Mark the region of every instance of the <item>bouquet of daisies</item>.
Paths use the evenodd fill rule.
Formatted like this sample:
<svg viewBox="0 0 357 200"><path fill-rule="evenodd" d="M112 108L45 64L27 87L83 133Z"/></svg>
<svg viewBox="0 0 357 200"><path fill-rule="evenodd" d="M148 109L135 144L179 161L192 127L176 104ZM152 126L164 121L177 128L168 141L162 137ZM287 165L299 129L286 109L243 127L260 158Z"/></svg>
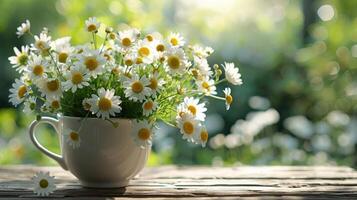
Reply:
<svg viewBox="0 0 357 200"><path fill-rule="evenodd" d="M139 126L151 131L139 132L139 138L143 140L142 146L151 145L151 135L155 122L159 120L179 128L183 138L191 142L198 143L205 145L208 139L208 134L204 126L206 107L202 99L207 96L225 101L227 111L233 101L230 88L225 88L222 97L217 96L216 85L226 81L234 85L242 85L241 76L237 67L232 63L225 63L221 66L215 65L211 68L207 61L207 57L213 53L213 48L194 45L187 45L183 37L177 33L171 33L168 37L164 37L159 33L143 33L134 28L116 32L110 27L105 27L105 37L98 37L98 30L101 25L95 18L89 18L84 24L92 39L88 43L74 46L70 43L71 37L65 37L53 40L46 27L37 35L32 34L28 20L19 27L17 33L19 37L26 34L33 38L34 42L28 46L23 46L19 49L15 47L14 51L16 55L9 58L10 63L22 75L15 82L10 90L10 102L15 106L23 104L25 113L35 113L40 116L61 114L65 116L100 118L116 125L110 118L128 118L135 119Z"/></svg>

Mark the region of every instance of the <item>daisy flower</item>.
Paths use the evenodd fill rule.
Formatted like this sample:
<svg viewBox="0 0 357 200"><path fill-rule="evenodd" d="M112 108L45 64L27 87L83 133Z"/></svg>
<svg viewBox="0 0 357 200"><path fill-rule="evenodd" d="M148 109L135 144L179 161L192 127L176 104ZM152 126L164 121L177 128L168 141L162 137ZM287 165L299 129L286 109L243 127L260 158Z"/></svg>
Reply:
<svg viewBox="0 0 357 200"><path fill-rule="evenodd" d="M103 66L106 62L105 57L100 54L99 50L95 50L87 49L80 55L80 61L88 70L90 75L92 75L95 79L97 76L97 75L102 73L104 68Z"/></svg>
<svg viewBox="0 0 357 200"><path fill-rule="evenodd" d="M195 58L196 57L200 58L203 59L201 58L206 58L211 55L214 51L211 47L206 47L202 48L204 47L197 45L195 45L190 48L192 48L192 52Z"/></svg>
<svg viewBox="0 0 357 200"><path fill-rule="evenodd" d="M199 80L195 83L197 83L198 89L199 90L204 93L206 94L204 95L213 95L217 94L216 89L215 83L214 80L213 80L208 77L205 77L201 80Z"/></svg>
<svg viewBox="0 0 357 200"><path fill-rule="evenodd" d="M110 48L106 49L105 48L102 52L104 53L102 53L104 58L106 59L106 63L109 65L115 65L115 61L116 61L114 58L115 54L114 56L112 49L108 49Z"/></svg>
<svg viewBox="0 0 357 200"><path fill-rule="evenodd" d="M144 41L149 42L153 42L155 40L153 35L151 34L147 34L144 39Z"/></svg>
<svg viewBox="0 0 357 200"><path fill-rule="evenodd" d="M80 89L84 87L85 86L89 86L90 74L88 74L86 68L82 65L76 65L72 67L71 68L70 70L65 72L64 76L66 80L63 84L63 87L65 91L67 91L71 89L72 93L75 93L77 89Z"/></svg>
<svg viewBox="0 0 357 200"><path fill-rule="evenodd" d="M143 110L143 114L144 116L148 116L152 114L157 108L157 103L149 99L150 100L146 100L143 104L142 106Z"/></svg>
<svg viewBox="0 0 357 200"><path fill-rule="evenodd" d="M60 98L58 97L51 97L47 98L45 103L46 109L47 110L51 111L51 112L59 110L61 106L60 102Z"/></svg>
<svg viewBox="0 0 357 200"><path fill-rule="evenodd" d="M170 48L166 53L166 59L167 71L172 74L176 74L177 73L181 74L185 72L188 66L189 68L190 64L190 63L187 59L183 50L179 48Z"/></svg>
<svg viewBox="0 0 357 200"><path fill-rule="evenodd" d="M41 79L37 85L38 85L40 92L41 90L42 96L46 96L46 98L54 97L58 97L62 96L62 92L61 83L58 79L54 78L51 78L47 79Z"/></svg>
<svg viewBox="0 0 357 200"><path fill-rule="evenodd" d="M156 32L151 34L146 35L145 40L152 43L153 47L159 55L161 55L167 50L168 46L167 42L165 41L160 33Z"/></svg>
<svg viewBox="0 0 357 200"><path fill-rule="evenodd" d="M45 33L40 33L40 36L35 35L34 38L35 38L35 42L33 46L33 49L41 52L45 52L49 50L50 49L51 37L49 36Z"/></svg>
<svg viewBox="0 0 357 200"><path fill-rule="evenodd" d="M195 116L190 113L181 113L177 118L177 125L183 135L183 139L187 139L190 142L194 142L197 134L198 134L201 128L201 124L200 123L195 117Z"/></svg>
<svg viewBox="0 0 357 200"><path fill-rule="evenodd" d="M28 64L26 71L28 74L30 79L35 81L36 83L39 79L47 77L45 72L48 70L46 68L47 62L43 60L43 58L34 54L32 56L31 54L31 59L29 59Z"/></svg>
<svg viewBox="0 0 357 200"><path fill-rule="evenodd" d="M125 89L125 97L129 98L129 100L137 101L142 102L145 98L146 96L150 96L151 94L151 89L147 86L149 86L149 80L144 76L140 78L137 74L133 74L131 78L127 78L126 81L124 81L123 85Z"/></svg>
<svg viewBox="0 0 357 200"><path fill-rule="evenodd" d="M91 99L87 98L85 98L84 100L83 98L82 105L84 110L89 111L90 111L90 110L92 106L91 107L92 104Z"/></svg>
<svg viewBox="0 0 357 200"><path fill-rule="evenodd" d="M234 63L226 63L226 61L224 65L222 65L225 71L225 76L228 82L232 83L234 85L240 85L242 84L241 73L240 75L238 66L236 69Z"/></svg>
<svg viewBox="0 0 357 200"><path fill-rule="evenodd" d="M114 75L119 76L119 75L124 73L125 68L123 66L115 65L110 65L108 68L109 72L113 73Z"/></svg>
<svg viewBox="0 0 357 200"><path fill-rule="evenodd" d="M66 63L68 59L74 50L74 49L70 44L71 37L64 37L59 39L58 39L52 42L51 45L53 49L57 54L57 58L58 62L62 63Z"/></svg>
<svg viewBox="0 0 357 200"><path fill-rule="evenodd" d="M226 106L226 110L229 110L230 108L230 106L233 100L233 97L231 95L231 89L229 88L225 88L223 91L225 95L226 103L225 101Z"/></svg>
<svg viewBox="0 0 357 200"><path fill-rule="evenodd" d="M180 112L188 112L192 114L196 119L200 121L204 121L206 116L205 113L207 110L204 103L200 103L199 105L199 100L197 97L196 99L192 97L185 97L184 100L184 102L178 106L179 113Z"/></svg>
<svg viewBox="0 0 357 200"><path fill-rule="evenodd" d="M118 33L118 42L121 48L125 50L128 50L134 43L138 38L140 36L140 32L136 29L127 29L129 30L125 30Z"/></svg>
<svg viewBox="0 0 357 200"><path fill-rule="evenodd" d="M20 37L26 33L28 33L30 30L31 24L30 26L30 21L28 20L26 20L24 24L23 22L17 29L17 32L15 33L19 36L17 37Z"/></svg>
<svg viewBox="0 0 357 200"><path fill-rule="evenodd" d="M135 52L137 52L137 57L141 58L143 62L147 64L151 64L157 56L155 49L154 49L152 44L149 42L144 41L140 39L135 47Z"/></svg>
<svg viewBox="0 0 357 200"><path fill-rule="evenodd" d="M169 43L172 47L180 47L184 46L185 42L182 36L178 33L170 33L170 34L167 39Z"/></svg>
<svg viewBox="0 0 357 200"><path fill-rule="evenodd" d="M10 92L11 93L9 96L10 100L9 100L15 107L24 101L25 98L27 94L29 89L27 85L21 80L19 79L15 79L15 83L12 84L12 89L11 87Z"/></svg>
<svg viewBox="0 0 357 200"><path fill-rule="evenodd" d="M132 136L137 145L138 145L142 148L151 147L152 143L152 137L153 133L152 129L153 125L148 122L147 120L142 120L144 121L134 122L133 120L133 126Z"/></svg>
<svg viewBox="0 0 357 200"><path fill-rule="evenodd" d="M212 72L210 67L209 66L207 59L203 58L200 58L196 57L195 56L194 61L196 64L196 66L198 70L202 76L212 76L213 72Z"/></svg>
<svg viewBox="0 0 357 200"><path fill-rule="evenodd" d="M95 17L90 17L89 19L85 21L86 29L89 32L97 32L101 24L97 20Z"/></svg>
<svg viewBox="0 0 357 200"><path fill-rule="evenodd" d="M29 47L27 46L21 46L21 52L18 48L14 47L15 56L12 56L8 58L10 62L13 66L13 68L17 68L16 70L20 72L20 73L23 72L28 61L29 57Z"/></svg>
<svg viewBox="0 0 357 200"><path fill-rule="evenodd" d="M164 53L167 49L167 46L163 40L157 40L153 43L155 44L153 45L155 49L159 54L159 55Z"/></svg>
<svg viewBox="0 0 357 200"><path fill-rule="evenodd" d="M90 49L90 48L89 44L85 44L83 45L78 45L74 46L74 51L75 55L73 56L76 56L79 58L80 58L80 55L84 52L85 52ZM76 55L77 54L78 54L80 54L79 55Z"/></svg>
<svg viewBox="0 0 357 200"><path fill-rule="evenodd" d="M65 140L69 146L70 146L74 149L76 149L80 147L81 139L80 135L78 131L75 131L71 129L67 129L64 133L65 138L66 138Z"/></svg>
<svg viewBox="0 0 357 200"><path fill-rule="evenodd" d="M145 41L150 42L154 42L158 40L162 39L162 35L158 32L154 32L154 33L147 34L144 39Z"/></svg>
<svg viewBox="0 0 357 200"><path fill-rule="evenodd" d="M23 112L27 114L31 114L35 111L36 107L36 98L32 96L30 97L24 101L24 107Z"/></svg>
<svg viewBox="0 0 357 200"><path fill-rule="evenodd" d="M196 142L200 143L203 146L201 147L205 147L208 140L208 133L205 127L202 127L198 135L197 134Z"/></svg>
<svg viewBox="0 0 357 200"><path fill-rule="evenodd" d="M149 77L149 83L151 83L147 86L153 91L151 92L155 95L159 92L162 87L163 84L165 84L165 81L164 80L159 78L159 76L158 72L153 72L155 73L151 73Z"/></svg>
<svg viewBox="0 0 357 200"><path fill-rule="evenodd" d="M34 192L35 193L39 196L49 196L49 194L53 192L56 188L54 181L55 180L54 177L49 175L49 172L38 172L32 177Z"/></svg>
<svg viewBox="0 0 357 200"><path fill-rule="evenodd" d="M123 59L125 65L129 67L133 65L135 62L136 56L133 54L126 54Z"/></svg>
<svg viewBox="0 0 357 200"><path fill-rule="evenodd" d="M115 96L115 91L114 89L108 90L103 89L105 88L101 88L99 89L98 90L98 95L92 94L92 96L89 102L91 105L90 110L92 113L97 115L97 117L102 117L102 119L107 119L111 116L115 116L116 113L120 113L122 109L120 105L122 101L121 101L119 96Z"/></svg>

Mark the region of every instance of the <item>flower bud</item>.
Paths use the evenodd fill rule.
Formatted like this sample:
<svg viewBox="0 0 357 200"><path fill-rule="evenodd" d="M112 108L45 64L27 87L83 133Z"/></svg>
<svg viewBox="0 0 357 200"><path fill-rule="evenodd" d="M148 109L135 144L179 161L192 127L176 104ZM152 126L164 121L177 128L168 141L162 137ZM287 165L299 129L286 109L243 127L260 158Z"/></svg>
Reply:
<svg viewBox="0 0 357 200"><path fill-rule="evenodd" d="M106 33L108 34L112 32L113 32L113 28L111 27L106 27L105 30Z"/></svg>

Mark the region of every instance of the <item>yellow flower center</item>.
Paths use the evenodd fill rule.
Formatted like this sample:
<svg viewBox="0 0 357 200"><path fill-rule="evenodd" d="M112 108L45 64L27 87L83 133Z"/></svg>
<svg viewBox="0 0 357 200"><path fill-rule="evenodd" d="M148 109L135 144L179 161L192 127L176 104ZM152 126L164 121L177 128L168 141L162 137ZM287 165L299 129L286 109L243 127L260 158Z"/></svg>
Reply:
<svg viewBox="0 0 357 200"><path fill-rule="evenodd" d="M145 57L150 55L150 49L147 47L143 47L139 48L138 52L141 57Z"/></svg>
<svg viewBox="0 0 357 200"><path fill-rule="evenodd" d="M69 135L71 140L74 141L78 141L79 139L79 134L76 132L72 131Z"/></svg>
<svg viewBox="0 0 357 200"><path fill-rule="evenodd" d="M58 58L59 62L64 63L65 63L69 55L65 52L61 52L60 54L59 52Z"/></svg>
<svg viewBox="0 0 357 200"><path fill-rule="evenodd" d="M196 115L197 110L195 106L191 105L190 106L189 105L187 109L194 115Z"/></svg>
<svg viewBox="0 0 357 200"><path fill-rule="evenodd" d="M159 61L163 63L165 61L165 57L161 57L160 56Z"/></svg>
<svg viewBox="0 0 357 200"><path fill-rule="evenodd" d="M71 80L73 84L79 85L78 84L82 83L83 79L83 75L79 72L74 72L72 75L72 80Z"/></svg>
<svg viewBox="0 0 357 200"><path fill-rule="evenodd" d="M158 86L158 82L155 78L151 78L150 81L150 85L149 86L152 90L156 90Z"/></svg>
<svg viewBox="0 0 357 200"><path fill-rule="evenodd" d="M83 64L85 64L87 69L91 71L93 71L97 68L99 64L97 60L95 59L97 58L92 57L88 57L85 59L85 63Z"/></svg>
<svg viewBox="0 0 357 200"><path fill-rule="evenodd" d="M143 61L142 58L138 57L136 60L136 64L140 64L144 62Z"/></svg>
<svg viewBox="0 0 357 200"><path fill-rule="evenodd" d="M41 50L46 50L46 43L43 41L40 40L36 42L36 47Z"/></svg>
<svg viewBox="0 0 357 200"><path fill-rule="evenodd" d="M125 65L130 66L133 64L133 61L130 59L126 60L125 61Z"/></svg>
<svg viewBox="0 0 357 200"><path fill-rule="evenodd" d="M44 67L41 65L35 65L33 68L33 74L35 74L37 76L41 76L44 72Z"/></svg>
<svg viewBox="0 0 357 200"><path fill-rule="evenodd" d="M170 42L173 46L177 46L178 44L178 39L176 38L171 38Z"/></svg>
<svg viewBox="0 0 357 200"><path fill-rule="evenodd" d="M152 42L154 40L153 36L149 34L149 35L146 36L146 39L150 42Z"/></svg>
<svg viewBox="0 0 357 200"><path fill-rule="evenodd" d="M194 130L194 125L190 122L184 122L183 127L184 132L190 135L193 134Z"/></svg>
<svg viewBox="0 0 357 200"><path fill-rule="evenodd" d="M131 87L133 92L138 93L142 92L144 88L141 82L137 81L135 82L131 85Z"/></svg>
<svg viewBox="0 0 357 200"><path fill-rule="evenodd" d="M165 46L163 44L159 44L156 46L156 50L161 52L165 51Z"/></svg>
<svg viewBox="0 0 357 200"><path fill-rule="evenodd" d="M178 69L180 65L180 59L176 56L170 56L167 61L170 68L174 69Z"/></svg>
<svg viewBox="0 0 357 200"><path fill-rule="evenodd" d="M199 74L197 70L195 69L194 69L191 71L194 77L197 78Z"/></svg>
<svg viewBox="0 0 357 200"><path fill-rule="evenodd" d="M122 41L121 40L123 46L129 47L131 44L132 43L130 39L128 38L123 38Z"/></svg>
<svg viewBox="0 0 357 200"><path fill-rule="evenodd" d="M88 32L92 32L97 30L97 26L94 24L90 24L87 28Z"/></svg>
<svg viewBox="0 0 357 200"><path fill-rule="evenodd" d="M109 36L110 39L114 40L116 37L115 33L110 33Z"/></svg>
<svg viewBox="0 0 357 200"><path fill-rule="evenodd" d="M51 107L54 109L58 109L60 106L60 104L58 100L54 100L53 102L52 100Z"/></svg>
<svg viewBox="0 0 357 200"><path fill-rule="evenodd" d="M59 81L57 80L54 80L47 82L47 87L49 91L54 92L58 90L60 85L59 86Z"/></svg>
<svg viewBox="0 0 357 200"><path fill-rule="evenodd" d="M182 115L186 113L182 111L180 111L179 114L180 117L184 116Z"/></svg>
<svg viewBox="0 0 357 200"><path fill-rule="evenodd" d="M145 103L143 107L144 107L145 110L152 110L153 106L154 105L152 101L149 101Z"/></svg>
<svg viewBox="0 0 357 200"><path fill-rule="evenodd" d="M210 91L210 85L205 81L203 82L201 83L203 84L201 84L203 88L207 90L208 91Z"/></svg>
<svg viewBox="0 0 357 200"><path fill-rule="evenodd" d="M112 105L112 101L109 99L105 97L101 97L98 103L98 105L99 109L103 111L109 111L111 109Z"/></svg>
<svg viewBox="0 0 357 200"><path fill-rule="evenodd" d="M83 105L84 109L86 110L90 110L91 106L89 103L85 102Z"/></svg>
<svg viewBox="0 0 357 200"><path fill-rule="evenodd" d="M116 67L112 69L112 73L118 75L120 73L120 69L117 67Z"/></svg>
<svg viewBox="0 0 357 200"><path fill-rule="evenodd" d="M23 85L19 87L18 90L18 96L19 98L23 98L25 95L27 91L27 87L24 85Z"/></svg>
<svg viewBox="0 0 357 200"><path fill-rule="evenodd" d="M110 55L108 54L104 54L104 56L108 62L109 61L112 59Z"/></svg>
<svg viewBox="0 0 357 200"><path fill-rule="evenodd" d="M26 64L28 59L28 55L24 53L21 53L17 58L18 63L22 65L25 65Z"/></svg>
<svg viewBox="0 0 357 200"><path fill-rule="evenodd" d="M228 95L225 97L227 104L231 104L233 100L233 97L230 95Z"/></svg>
<svg viewBox="0 0 357 200"><path fill-rule="evenodd" d="M150 130L146 128L141 128L138 132L138 137L142 140L147 140L149 139L151 134L150 135Z"/></svg>
<svg viewBox="0 0 357 200"><path fill-rule="evenodd" d="M39 186L42 188L47 188L49 184L47 180L45 179L41 179L39 182Z"/></svg>
<svg viewBox="0 0 357 200"><path fill-rule="evenodd" d="M206 142L208 139L208 132L206 130L202 130L200 134L201 141Z"/></svg>

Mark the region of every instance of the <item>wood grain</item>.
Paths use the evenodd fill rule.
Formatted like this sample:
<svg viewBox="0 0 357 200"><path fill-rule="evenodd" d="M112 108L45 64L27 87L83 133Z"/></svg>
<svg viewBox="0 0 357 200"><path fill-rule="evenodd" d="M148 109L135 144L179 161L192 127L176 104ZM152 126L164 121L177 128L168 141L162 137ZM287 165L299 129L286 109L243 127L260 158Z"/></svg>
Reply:
<svg viewBox="0 0 357 200"><path fill-rule="evenodd" d="M56 182L57 190L50 196L60 199L130 199L140 198L161 199L266 199L357 199L357 172L350 168L346 167L333 167L327 166L307 167L303 166L299 167L278 166L266 167L225 167L223 168L211 167L166 166L154 168L147 168L140 173L140 175L131 181L129 186L125 188L109 189L90 189L81 187L75 177L68 172L56 167L14 166L4 166L0 168L0 199L38 199L32 191L31 178L37 171L49 171L51 175L56 177Z"/></svg>

